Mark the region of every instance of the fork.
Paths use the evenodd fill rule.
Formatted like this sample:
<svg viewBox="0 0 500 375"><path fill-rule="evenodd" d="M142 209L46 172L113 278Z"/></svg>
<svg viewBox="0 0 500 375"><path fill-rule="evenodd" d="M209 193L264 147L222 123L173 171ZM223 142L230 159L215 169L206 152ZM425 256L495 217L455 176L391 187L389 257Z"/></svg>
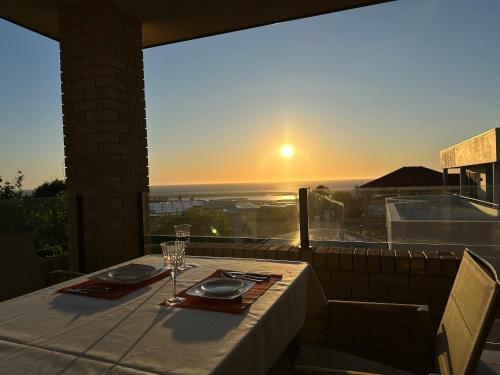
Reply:
<svg viewBox="0 0 500 375"><path fill-rule="evenodd" d="M233 273L224 271L222 274L223 276L234 279L241 279L255 282L260 283L265 281L269 278L266 276L262 276L256 277L258 276L252 276L244 273L240 273L234 274Z"/></svg>
<svg viewBox="0 0 500 375"><path fill-rule="evenodd" d="M87 294L93 292L106 292L113 289L115 287L109 286L87 286L89 287L79 288L71 288L66 290L70 292L82 293Z"/></svg>

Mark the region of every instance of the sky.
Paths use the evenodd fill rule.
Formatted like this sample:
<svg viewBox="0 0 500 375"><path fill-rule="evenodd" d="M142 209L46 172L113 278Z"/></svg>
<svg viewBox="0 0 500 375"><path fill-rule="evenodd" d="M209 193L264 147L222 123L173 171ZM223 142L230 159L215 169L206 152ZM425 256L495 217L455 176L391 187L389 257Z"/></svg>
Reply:
<svg viewBox="0 0 500 375"><path fill-rule="evenodd" d="M394 2L144 50L146 102L150 180L151 185L164 184L348 179L377 177L405 165L422 165L439 170L439 150L500 125L500 21L500 2L496 0L399 0ZM63 176L63 146L58 43L0 19L0 176L11 179L19 169L26 175L25 187L32 187L46 180ZM287 159L279 153L282 144L291 144L296 152Z"/></svg>

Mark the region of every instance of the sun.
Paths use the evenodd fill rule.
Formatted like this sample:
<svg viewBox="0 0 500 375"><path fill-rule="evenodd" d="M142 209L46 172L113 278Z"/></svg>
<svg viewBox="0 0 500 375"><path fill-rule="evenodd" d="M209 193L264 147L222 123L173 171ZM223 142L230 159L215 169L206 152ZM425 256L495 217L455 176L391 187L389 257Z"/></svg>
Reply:
<svg viewBox="0 0 500 375"><path fill-rule="evenodd" d="M295 154L295 150L293 146L289 144L285 144L281 146L280 151L281 156L285 158L289 158L293 156Z"/></svg>

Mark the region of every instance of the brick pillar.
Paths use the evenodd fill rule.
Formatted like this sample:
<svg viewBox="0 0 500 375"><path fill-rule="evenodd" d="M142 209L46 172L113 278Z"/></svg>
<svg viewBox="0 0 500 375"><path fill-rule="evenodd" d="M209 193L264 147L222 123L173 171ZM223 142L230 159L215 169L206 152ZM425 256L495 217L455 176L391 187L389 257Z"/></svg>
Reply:
<svg viewBox="0 0 500 375"><path fill-rule="evenodd" d="M137 257L140 253L139 225L141 212L138 207L138 194L148 191L148 173L141 23L103 0L85 0L70 6L60 7L60 48L64 138L67 184L69 200L69 232L72 269L78 269L80 243L83 247L84 272L95 270ZM82 212L83 236L79 236L76 220L76 195L82 196Z"/></svg>

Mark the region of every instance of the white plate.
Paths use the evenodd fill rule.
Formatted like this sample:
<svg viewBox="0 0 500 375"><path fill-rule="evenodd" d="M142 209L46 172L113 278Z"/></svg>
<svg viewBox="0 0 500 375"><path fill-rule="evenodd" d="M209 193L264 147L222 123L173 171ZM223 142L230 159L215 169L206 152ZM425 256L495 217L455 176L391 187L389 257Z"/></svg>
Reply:
<svg viewBox="0 0 500 375"><path fill-rule="evenodd" d="M201 290L206 294L217 296L222 296L231 295L237 293L244 285L241 280L225 278L216 278L203 282L200 286Z"/></svg>
<svg viewBox="0 0 500 375"><path fill-rule="evenodd" d="M124 266L109 270L93 276L89 278L91 279L122 284L133 284L141 282L150 278L156 276L162 272L166 271L165 269L148 265L136 264L129 264Z"/></svg>
<svg viewBox="0 0 500 375"><path fill-rule="evenodd" d="M218 278L212 278L199 283L190 288L186 292L186 294L199 297L217 299L221 299L228 300L238 298L246 292L256 284L255 282L247 280L241 280ZM225 280L232 285L235 286L234 282L241 282L241 286L235 289L231 292L229 292L229 286L226 290L225 288L226 294L214 293L212 291L222 287L218 284L223 282L219 280Z"/></svg>

